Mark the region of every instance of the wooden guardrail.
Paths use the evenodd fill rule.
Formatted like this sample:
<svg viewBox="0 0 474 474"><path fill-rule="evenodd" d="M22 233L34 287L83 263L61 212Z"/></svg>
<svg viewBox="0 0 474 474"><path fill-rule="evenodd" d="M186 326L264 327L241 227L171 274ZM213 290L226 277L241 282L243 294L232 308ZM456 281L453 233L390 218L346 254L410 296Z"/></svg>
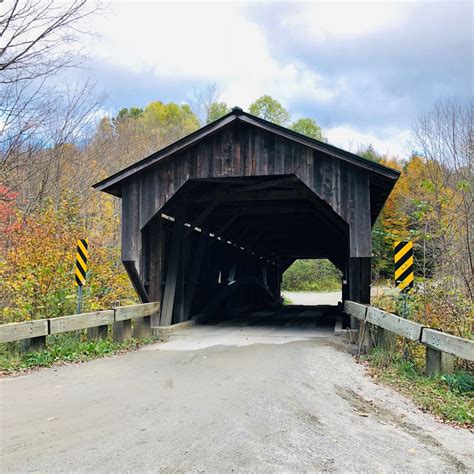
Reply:
<svg viewBox="0 0 474 474"><path fill-rule="evenodd" d="M426 347L426 370L428 374L433 375L452 372L454 367L454 356L465 360L474 361L474 341L465 339L438 331L371 306L346 300L343 311L366 324L372 325L378 328L377 344L386 347L390 345L387 341L393 334L398 335L410 340L419 342ZM366 340L366 345L370 345L370 341ZM364 333L368 333L366 327Z"/></svg>
<svg viewBox="0 0 474 474"><path fill-rule="evenodd" d="M112 324L114 341L121 342L131 338L132 334L131 320L135 320L134 332L133 336L137 338L151 336L150 316L158 312L160 308L160 302L118 307L108 310L71 315L60 317L0 325L0 343L22 340L22 350L39 350L45 347L46 336L72 331L87 329L89 338L96 339L107 335L108 327Z"/></svg>

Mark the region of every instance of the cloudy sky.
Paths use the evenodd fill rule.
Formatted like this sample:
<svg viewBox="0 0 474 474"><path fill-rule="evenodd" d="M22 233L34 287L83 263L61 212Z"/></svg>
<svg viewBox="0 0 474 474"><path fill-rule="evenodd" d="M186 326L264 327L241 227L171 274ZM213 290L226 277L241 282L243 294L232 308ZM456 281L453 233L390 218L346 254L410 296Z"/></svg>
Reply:
<svg viewBox="0 0 474 474"><path fill-rule="evenodd" d="M238 105L245 109L254 99L268 93L282 102L292 113L292 118L307 116L315 119L324 129L331 143L356 151L358 146L370 143L381 152L403 157L409 150L407 139L412 121L436 100L448 96L466 97L473 92L473 4L469 2L443 1L371 1L321 2L252 2L173 3L151 2L112 2L107 14L95 20L93 28L101 35L88 41L87 47L91 60L90 74L108 97L107 106L112 113L123 107L144 106L153 100L188 102L194 90L216 83L222 99L232 106Z"/></svg>

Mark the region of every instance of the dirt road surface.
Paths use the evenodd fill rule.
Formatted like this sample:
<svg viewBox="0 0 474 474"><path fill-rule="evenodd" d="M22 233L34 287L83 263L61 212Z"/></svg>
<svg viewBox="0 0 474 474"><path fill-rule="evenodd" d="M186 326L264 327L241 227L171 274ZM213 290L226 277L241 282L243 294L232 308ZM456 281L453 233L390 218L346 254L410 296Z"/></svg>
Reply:
<svg viewBox="0 0 474 474"><path fill-rule="evenodd" d="M341 291L327 292L296 292L284 291L283 294L286 297L291 300L292 304L297 305L337 305L342 299L342 295Z"/></svg>
<svg viewBox="0 0 474 474"><path fill-rule="evenodd" d="M474 436L466 430L452 428L419 411L412 403L389 388L375 384L348 352L340 337L334 337L334 323L319 310L287 308L278 314L260 313L223 323L196 326L170 336L168 341L147 347L140 351L78 365L62 366L1 381L1 472L154 472L228 472L235 470L250 472L316 471L331 472L474 472Z"/></svg>

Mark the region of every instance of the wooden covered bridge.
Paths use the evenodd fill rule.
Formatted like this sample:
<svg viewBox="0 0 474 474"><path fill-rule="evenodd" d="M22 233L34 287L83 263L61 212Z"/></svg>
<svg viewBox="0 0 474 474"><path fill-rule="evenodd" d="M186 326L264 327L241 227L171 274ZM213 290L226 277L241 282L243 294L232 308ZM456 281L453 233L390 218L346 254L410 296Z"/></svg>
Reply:
<svg viewBox="0 0 474 474"><path fill-rule="evenodd" d="M280 304L280 285L283 272L298 258L327 258L343 272L343 299L366 303L370 301L371 229L399 175L398 171L266 121L234 108L229 114L100 182L93 187L122 198L122 261L142 302L161 301L161 313L152 317L152 327L188 320L193 314L238 308L252 310L263 306Z"/></svg>

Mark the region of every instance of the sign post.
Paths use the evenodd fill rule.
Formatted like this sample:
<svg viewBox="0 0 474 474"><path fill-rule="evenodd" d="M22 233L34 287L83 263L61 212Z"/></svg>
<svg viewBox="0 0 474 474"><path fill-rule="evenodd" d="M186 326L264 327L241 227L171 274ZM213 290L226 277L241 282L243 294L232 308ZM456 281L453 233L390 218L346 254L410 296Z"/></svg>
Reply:
<svg viewBox="0 0 474 474"><path fill-rule="evenodd" d="M75 270L75 282L78 287L78 291L77 306L76 313L80 315L82 308L83 287L85 283L86 279L87 266L88 254L88 239L79 239L77 243L76 263Z"/></svg>
<svg viewBox="0 0 474 474"><path fill-rule="evenodd" d="M407 300L409 291L413 288L414 282L414 262L413 241L398 241L394 243L395 281L396 285L400 290L400 295L402 302L402 317L409 318Z"/></svg>

